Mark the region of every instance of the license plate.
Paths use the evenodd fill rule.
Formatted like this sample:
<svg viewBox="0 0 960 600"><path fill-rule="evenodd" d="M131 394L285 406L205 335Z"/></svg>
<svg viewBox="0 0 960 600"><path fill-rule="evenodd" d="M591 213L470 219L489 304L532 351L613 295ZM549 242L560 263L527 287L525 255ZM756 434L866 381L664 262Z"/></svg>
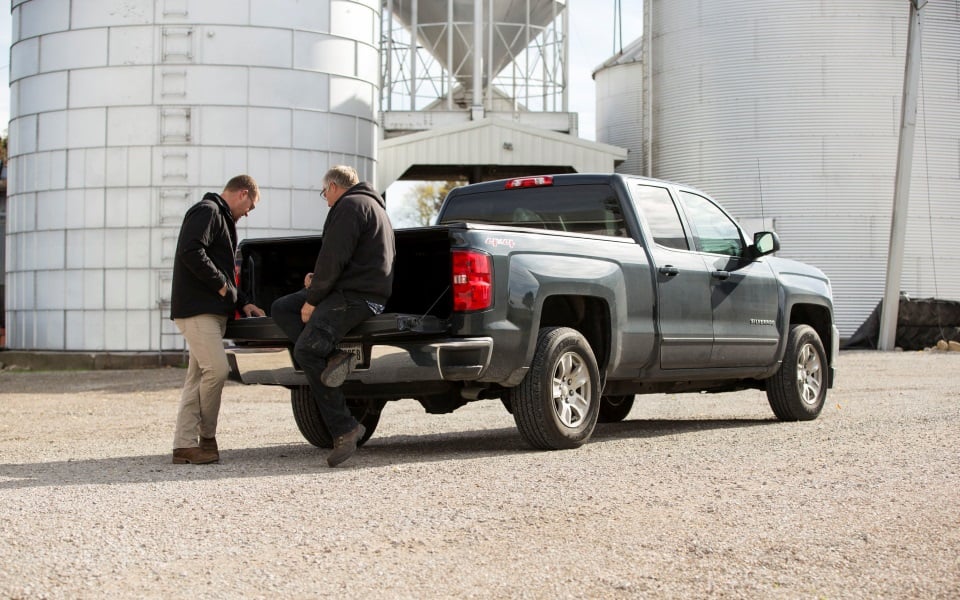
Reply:
<svg viewBox="0 0 960 600"><path fill-rule="evenodd" d="M362 344L358 343L342 343L337 345L337 348L342 351L352 353L356 358L358 365L362 365L364 361Z"/></svg>

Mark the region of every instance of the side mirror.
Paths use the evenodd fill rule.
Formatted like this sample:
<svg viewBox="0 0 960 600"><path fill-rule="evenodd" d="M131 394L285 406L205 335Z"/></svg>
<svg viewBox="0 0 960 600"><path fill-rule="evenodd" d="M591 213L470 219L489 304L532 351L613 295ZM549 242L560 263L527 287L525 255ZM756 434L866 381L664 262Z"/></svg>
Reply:
<svg viewBox="0 0 960 600"><path fill-rule="evenodd" d="M758 257L777 252L780 248L780 243L779 238L776 233L767 231L757 232L754 236L754 255Z"/></svg>

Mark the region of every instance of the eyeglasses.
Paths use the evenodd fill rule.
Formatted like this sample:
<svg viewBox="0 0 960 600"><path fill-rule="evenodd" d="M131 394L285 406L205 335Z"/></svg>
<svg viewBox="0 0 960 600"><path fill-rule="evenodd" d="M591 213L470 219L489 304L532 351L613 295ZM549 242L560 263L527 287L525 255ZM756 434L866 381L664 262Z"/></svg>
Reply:
<svg viewBox="0 0 960 600"><path fill-rule="evenodd" d="M252 206L256 206L259 199L259 194L255 194L252 190L247 189L241 191L245 192L248 200Z"/></svg>
<svg viewBox="0 0 960 600"><path fill-rule="evenodd" d="M325 198L326 198L327 189L329 189L325 186L321 191L321 196Z"/></svg>

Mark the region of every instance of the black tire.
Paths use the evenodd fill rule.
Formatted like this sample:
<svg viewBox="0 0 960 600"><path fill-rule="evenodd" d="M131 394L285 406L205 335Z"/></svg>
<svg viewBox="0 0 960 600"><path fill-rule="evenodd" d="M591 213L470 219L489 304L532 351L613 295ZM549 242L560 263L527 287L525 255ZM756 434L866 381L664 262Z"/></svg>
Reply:
<svg viewBox="0 0 960 600"><path fill-rule="evenodd" d="M598 423L614 423L623 421L629 415L634 403L635 395L615 395L611 396L601 396L598 417Z"/></svg>
<svg viewBox="0 0 960 600"><path fill-rule="evenodd" d="M333 448L333 439L324 423L311 394L309 386L298 386L291 389L291 401L294 417L299 430L306 440L311 444L319 448ZM347 404L352 414L366 429L366 433L358 442L358 446L364 444L373 434L379 422L381 412L385 402L381 400L365 399L348 399Z"/></svg>
<svg viewBox="0 0 960 600"><path fill-rule="evenodd" d="M518 430L527 443L537 449L567 449L579 447L589 439L595 427L600 405L600 378L595 356L584 336L572 328L557 327L540 330L531 368L519 385L508 392L509 401Z"/></svg>
<svg viewBox="0 0 960 600"><path fill-rule="evenodd" d="M820 337L812 327L805 325L793 325L789 331L785 353L780 369L766 381L766 391L769 404L777 418L784 421L803 421L816 419L824 406L828 384L828 365L824 348Z"/></svg>

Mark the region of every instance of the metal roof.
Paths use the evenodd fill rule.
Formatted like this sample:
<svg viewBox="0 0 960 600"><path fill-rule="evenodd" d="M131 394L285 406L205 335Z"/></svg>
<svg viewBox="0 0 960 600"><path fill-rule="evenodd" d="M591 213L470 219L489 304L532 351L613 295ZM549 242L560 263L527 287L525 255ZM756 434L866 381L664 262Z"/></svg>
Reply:
<svg viewBox="0 0 960 600"><path fill-rule="evenodd" d="M438 128L384 140L380 142L377 176L377 189L384 190L415 166L442 165L528 167L543 172L543 168L580 172L613 172L615 166L628 158L626 149L496 118L485 119Z"/></svg>
<svg viewBox="0 0 960 600"><path fill-rule="evenodd" d="M594 69L592 75L595 80L596 74L602 70L615 66L638 62L642 62L643 58L643 37L640 37L630 43L619 52Z"/></svg>

